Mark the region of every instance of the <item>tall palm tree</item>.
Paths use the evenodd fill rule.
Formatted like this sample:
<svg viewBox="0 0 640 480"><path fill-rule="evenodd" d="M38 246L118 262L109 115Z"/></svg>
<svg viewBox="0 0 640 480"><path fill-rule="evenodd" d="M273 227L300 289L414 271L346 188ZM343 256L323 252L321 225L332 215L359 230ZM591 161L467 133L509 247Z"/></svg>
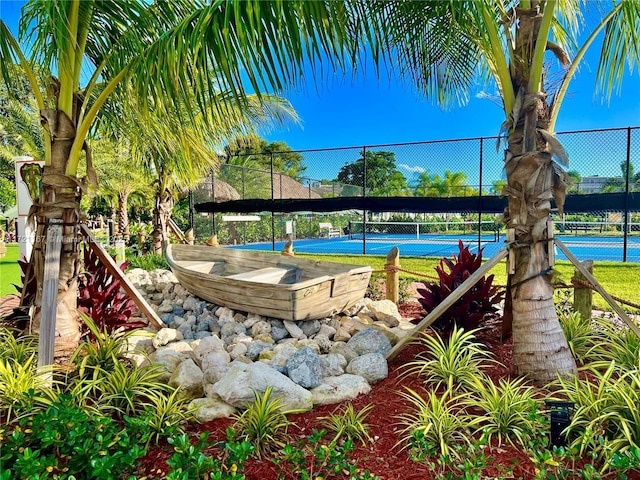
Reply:
<svg viewBox="0 0 640 480"><path fill-rule="evenodd" d="M120 131L132 144L132 159L134 164L143 166L149 179L153 179L155 203L153 214L153 251L161 254L163 241L167 239L167 226L173 209L175 193L179 188L192 188L214 168L218 166L219 158L217 153L230 139L263 129L284 124L290 121L298 121L297 114L288 101L273 95L249 95L241 102L234 96L216 92L218 104L224 104L224 114L219 114L214 110L202 110L194 100L171 114L161 104L151 110L144 110L132 95L118 101L119 117L128 118L123 122L111 122L112 128ZM175 119L183 118L180 128L175 125Z"/></svg>
<svg viewBox="0 0 640 480"><path fill-rule="evenodd" d="M359 24L349 21L351 12L343 2L224 1L176 0L151 3L144 0L117 2L93 0L73 0L62 2L30 0L23 9L19 30L24 50L4 22L0 21L0 77L8 89L16 83L12 64L20 63L35 96L44 126L45 150L41 193L34 203L38 225L36 239L45 238L49 223L60 221L63 226L56 327L56 347L59 354L76 347L80 336L75 311L77 286L78 254L75 242L80 201L85 183L78 176L78 164L84 159L89 182L96 183L89 150L85 141L105 102L124 85L133 89L144 110L162 104L168 112L181 113L180 105L195 99L201 111L214 109L223 113L225 103L220 103L219 91L228 91L241 103L245 99L245 84L254 91L277 90L300 79L309 63L317 65L320 58L331 67L357 59L356 51L343 49L350 37L373 39L366 31L357 37L346 35ZM39 285L34 328L38 328L46 252L45 245L35 249L31 261L31 273ZM41 83L32 65L42 66L47 84Z"/></svg>
<svg viewBox="0 0 640 480"><path fill-rule="evenodd" d="M100 138L95 148L95 166L98 177L98 185L97 194L107 198L113 207L118 219L116 234L120 236L128 236L130 223L128 213L129 207L129 199L135 196L150 202L150 196L148 190L149 178L145 175L143 170L132 161L131 149L126 141L115 142L106 138Z"/></svg>
<svg viewBox="0 0 640 480"><path fill-rule="evenodd" d="M506 135L505 164L507 183L503 191L509 201L505 216L507 226L515 233L515 241L508 246L516 267L509 279L513 318L513 349L516 371L541 383L577 370L555 313L549 263L548 239L554 235L547 227L553 199L559 212L563 211L567 176L563 169L568 160L566 153L553 134L561 105L570 84L587 51L600 33L604 35L597 74L599 91L609 96L622 77L625 60L632 68L638 64L640 49L640 2L634 0L599 2L595 5L577 0L554 1L524 0L463 0L454 2L392 2L375 4L376 14L385 16L387 22L380 36L385 38L403 73L428 95L433 96L442 104L466 101L472 88L479 79L485 84L492 82L502 100L505 118L501 130ZM591 17L598 16L596 23L587 25L582 15L587 8ZM559 70L561 81L552 82L551 70ZM582 27L592 27L585 36L579 36ZM579 38L585 41L577 48Z"/></svg>

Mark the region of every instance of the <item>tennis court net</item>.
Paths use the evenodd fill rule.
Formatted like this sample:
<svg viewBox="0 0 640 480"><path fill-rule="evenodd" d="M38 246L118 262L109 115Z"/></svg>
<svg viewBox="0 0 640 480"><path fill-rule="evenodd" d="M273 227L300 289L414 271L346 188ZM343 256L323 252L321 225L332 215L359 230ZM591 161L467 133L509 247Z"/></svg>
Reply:
<svg viewBox="0 0 640 480"><path fill-rule="evenodd" d="M350 239L402 239L409 240L413 239L424 241L429 240L456 241L460 239L478 239L478 235L482 241L490 242L499 241L502 224L493 220L477 221L467 221L454 220L450 221L414 222L370 221L371 222L350 221L347 228Z"/></svg>

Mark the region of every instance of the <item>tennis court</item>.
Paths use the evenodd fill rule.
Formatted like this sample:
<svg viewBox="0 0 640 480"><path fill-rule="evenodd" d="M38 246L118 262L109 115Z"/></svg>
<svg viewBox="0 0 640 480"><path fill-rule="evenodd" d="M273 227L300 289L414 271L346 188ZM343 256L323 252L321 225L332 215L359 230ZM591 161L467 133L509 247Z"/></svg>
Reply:
<svg viewBox="0 0 640 480"><path fill-rule="evenodd" d="M399 234L381 237L374 235L367 235L364 242L361 235L294 240L294 251L301 253L324 254L359 254L386 255L392 247L397 246L402 256L449 257L458 251L457 242L459 238L474 252L478 250L478 233L471 233L454 236L449 234L421 234L419 238L410 234ZM579 260L616 261L623 261L623 237L574 235L565 235L556 233L557 237L564 242ZM502 233L497 240L493 235L482 234L483 258L489 258L505 245L505 238ZM627 262L640 262L640 236L629 236L627 246ZM273 247L272 242L257 243L235 246L232 248L281 251L286 241L277 241ZM566 259L560 249L556 248L556 259Z"/></svg>

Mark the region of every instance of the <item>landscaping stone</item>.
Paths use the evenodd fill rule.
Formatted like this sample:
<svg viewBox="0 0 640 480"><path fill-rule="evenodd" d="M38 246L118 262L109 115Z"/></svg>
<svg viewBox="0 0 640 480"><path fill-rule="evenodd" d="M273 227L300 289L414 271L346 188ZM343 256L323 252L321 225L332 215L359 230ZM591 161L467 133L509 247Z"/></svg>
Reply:
<svg viewBox="0 0 640 480"><path fill-rule="evenodd" d="M392 347L391 343L387 337L381 332L372 328L367 328L353 336L346 344L351 347L356 354L361 355L372 353L378 353L385 355Z"/></svg>
<svg viewBox="0 0 640 480"><path fill-rule="evenodd" d="M370 385L382 380L388 376L388 365L384 356L379 353L369 353L355 358L350 362L346 369L347 373L353 374L363 377Z"/></svg>
<svg viewBox="0 0 640 480"><path fill-rule="evenodd" d="M169 385L182 390L188 397L193 398L202 397L204 392L203 387L204 375L201 369L196 365L192 359L187 359L179 365L169 379Z"/></svg>
<svg viewBox="0 0 640 480"><path fill-rule="evenodd" d="M323 379L323 383L311 390L313 405L326 405L354 399L359 395L363 394L367 394L372 390L369 384L362 376L347 374L333 377L327 377Z"/></svg>
<svg viewBox="0 0 640 480"><path fill-rule="evenodd" d="M237 409L218 398L205 398L193 399L188 405L188 409L194 411L197 422L204 423L217 419L231 417L237 410Z"/></svg>
<svg viewBox="0 0 640 480"><path fill-rule="evenodd" d="M311 392L300 386L284 375L262 362L246 364L234 360L223 378L213 386L212 391L228 404L240 408L244 408L254 401L254 391L263 394L268 386L272 388L274 397L282 398L283 410L296 409L309 410L313 406Z"/></svg>
<svg viewBox="0 0 640 480"><path fill-rule="evenodd" d="M305 346L298 350L290 356L286 363L286 368L288 377L297 384L305 388L313 388L319 385L322 380L322 369L320 363L320 357L312 348Z"/></svg>

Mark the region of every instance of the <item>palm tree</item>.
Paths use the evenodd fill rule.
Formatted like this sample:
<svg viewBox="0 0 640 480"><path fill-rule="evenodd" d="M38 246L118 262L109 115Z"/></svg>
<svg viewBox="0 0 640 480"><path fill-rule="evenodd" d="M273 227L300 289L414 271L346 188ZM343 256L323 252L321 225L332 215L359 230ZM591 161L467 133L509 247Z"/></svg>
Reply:
<svg viewBox="0 0 640 480"><path fill-rule="evenodd" d="M115 3L95 0L72 0L64 2L31 0L23 9L19 28L24 50L4 22L0 22L0 77L8 89L17 83L12 65L20 63L36 100L44 126L45 166L42 173L42 192L34 203L38 225L36 239L45 238L51 222L62 223L63 249L60 261L56 332L56 349L59 354L74 348L80 337L75 310L76 305L78 252L75 243L83 184L78 175L80 162L84 159L89 183L97 184L86 139L106 101L125 86L132 89L143 110L162 105L168 113L181 115L181 106L194 97L201 111L214 110L224 112L224 104L216 92L227 91L241 103L245 101L245 85L257 92L276 90L301 78L309 59L314 66L321 57L329 66L342 65L358 57L354 50L343 51L348 39L348 28L359 27L348 19L351 13L345 4L338 2L219 1L208 4L195 0L176 0L152 3L142 0ZM30 275L36 278L38 290L34 328L38 330L46 248L35 248L31 260ZM181 122L191 114L188 110L174 125L187 136L190 122ZM42 67L46 82L39 81L34 65ZM215 131L216 125L209 125L208 131ZM371 38L364 33L359 38Z"/></svg>
<svg viewBox="0 0 640 480"><path fill-rule="evenodd" d="M132 145L132 159L134 164L144 166L148 178L153 179L155 203L153 214L153 249L155 253L162 253L163 241L167 239L167 228L173 207L176 191L180 188L192 188L218 164L219 160L217 153L229 139L262 129L299 120L289 102L276 96L264 95L260 98L255 95L249 95L241 103L233 96L215 92L219 99L215 101L224 105L224 114L218 114L214 111L200 109L194 100L170 116L161 105L145 112L132 95L118 101L118 117L129 118L124 122L111 122L112 128L118 129ZM176 128L172 118L184 118L181 128Z"/></svg>
<svg viewBox="0 0 640 480"><path fill-rule="evenodd" d="M516 268L509 276L513 318L513 342L514 362L517 372L542 382L576 372L576 367L555 313L549 263L548 240L554 234L546 228L553 201L562 214L567 177L562 168L568 161L566 153L553 134L560 108L570 83L586 53L600 33L605 33L597 74L598 87L607 97L622 78L624 61L637 66L640 50L639 45L640 1L613 1L604 9L604 2L597 3L598 9L578 0L556 1L521 0L483 0L450 2L392 2L376 5L378 14L388 19L381 37L386 37L391 55L395 55L403 73L428 95L433 96L443 105L456 101L464 103L479 77L485 84L493 82L502 101L505 119L501 129L506 135L505 164L507 183L503 191L509 200L505 215L508 228L514 232L515 240L509 249ZM574 51L580 28L586 26L581 9L589 9L589 14L601 16L580 47ZM553 66L560 71L560 82L551 82Z"/></svg>
<svg viewBox="0 0 640 480"><path fill-rule="evenodd" d="M107 198L117 214L118 224L116 234L125 237L129 235L129 199L135 196L141 199L147 198L150 202L148 187L149 180L142 170L132 162L131 150L125 141L117 143L102 137L95 148L96 166L99 182L97 194Z"/></svg>

